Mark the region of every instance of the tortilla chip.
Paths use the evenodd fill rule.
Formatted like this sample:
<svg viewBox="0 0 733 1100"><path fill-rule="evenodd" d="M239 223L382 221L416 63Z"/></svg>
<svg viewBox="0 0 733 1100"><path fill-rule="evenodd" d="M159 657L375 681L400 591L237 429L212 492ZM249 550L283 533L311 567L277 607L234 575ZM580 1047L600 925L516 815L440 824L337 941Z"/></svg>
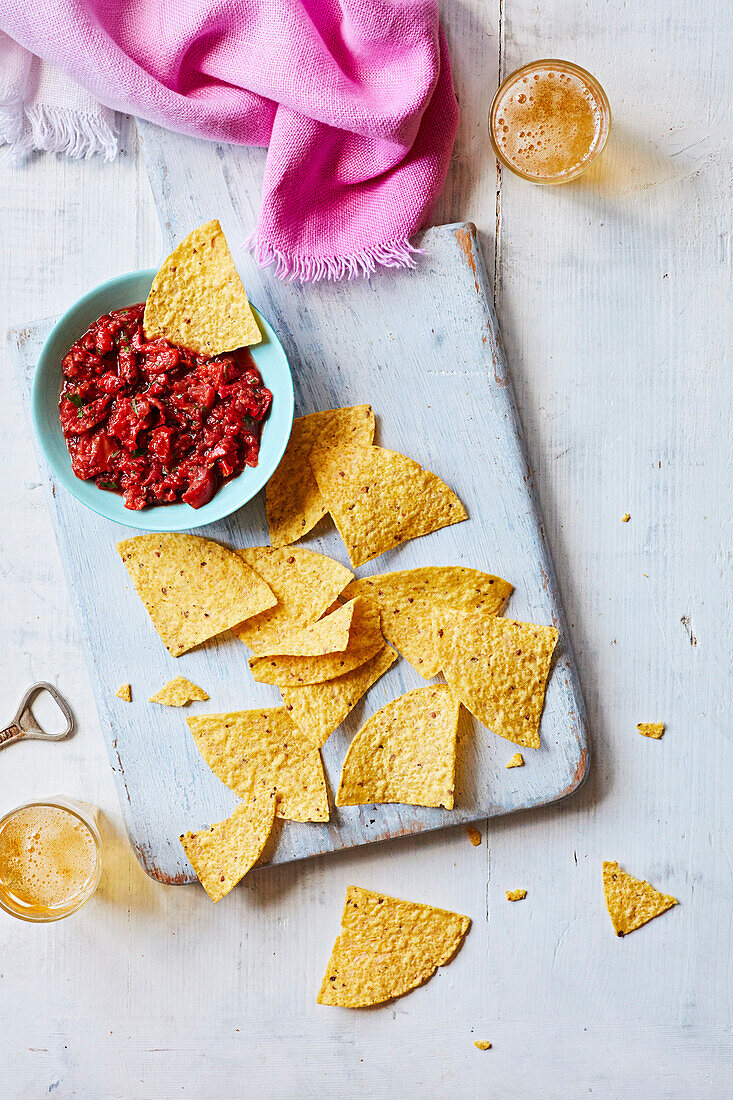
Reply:
<svg viewBox="0 0 733 1100"><path fill-rule="evenodd" d="M319 1004L356 1008L377 1004L402 995L427 981L438 967L449 962L459 948L471 922L467 916L422 904L409 902L351 885L347 889L340 934L335 943L317 1000Z"/></svg>
<svg viewBox="0 0 733 1100"><path fill-rule="evenodd" d="M268 647L258 650L257 657L288 656L310 657L342 652L348 647L354 614L357 610L357 601L353 600L340 607L329 616L322 618L306 627L283 637Z"/></svg>
<svg viewBox="0 0 733 1100"><path fill-rule="evenodd" d="M164 262L155 277L145 307L143 326L146 339L162 337L171 343L190 349L198 354L214 356L262 342L262 336L254 316L219 222L215 219L197 228L184 239Z"/></svg>
<svg viewBox="0 0 733 1100"><path fill-rule="evenodd" d="M467 831L470 841L473 846L480 846L482 839L481 834L478 829L470 825L467 826Z"/></svg>
<svg viewBox="0 0 733 1100"><path fill-rule="evenodd" d="M630 521L631 516L629 513L625 513L622 517L622 522L626 523Z"/></svg>
<svg viewBox="0 0 733 1100"><path fill-rule="evenodd" d="M322 617L332 613L337 610L343 605L341 600L337 598L323 613Z"/></svg>
<svg viewBox="0 0 733 1100"><path fill-rule="evenodd" d="M474 1046L481 1051L485 1051L492 1048L492 1042L484 1040L474 1041Z"/></svg>
<svg viewBox="0 0 733 1100"><path fill-rule="evenodd" d="M256 778L276 787L278 798L277 817L296 821L327 821L329 817L328 799L320 751L296 728L284 707L218 714L202 715L187 718L187 722L201 755L216 776L242 798L249 799Z"/></svg>
<svg viewBox="0 0 733 1100"><path fill-rule="evenodd" d="M155 694L148 700L162 705L174 707L180 707L188 705L191 701L204 701L210 698L204 690L183 677L177 677L168 682Z"/></svg>
<svg viewBox="0 0 733 1100"><path fill-rule="evenodd" d="M511 757L505 766L507 768L511 768L524 766L524 759L521 753L517 752Z"/></svg>
<svg viewBox="0 0 733 1100"><path fill-rule="evenodd" d="M399 803L452 809L454 797L456 741L459 703L447 686L438 685L410 691L381 708L366 724L353 740L344 760L336 805L356 805L368 803Z"/></svg>
<svg viewBox="0 0 733 1100"><path fill-rule="evenodd" d="M617 936L621 937L637 929L673 906L679 904L677 899L669 895L664 895L652 887L647 881L637 879L625 872L621 871L617 862L603 861L603 886L606 905Z"/></svg>
<svg viewBox="0 0 733 1100"><path fill-rule="evenodd" d="M323 683L291 688L283 687L281 692L286 709L300 730L317 746L321 747L332 733L342 722L365 693L396 661L398 655L388 646L384 645L375 656L360 666L345 674Z"/></svg>
<svg viewBox="0 0 733 1100"><path fill-rule="evenodd" d="M436 616L438 646L445 679L463 705L483 723L497 734L525 747L540 748L539 726L552 654L558 637L558 629L474 613L445 611Z"/></svg>
<svg viewBox="0 0 733 1100"><path fill-rule="evenodd" d="M237 626L234 633L256 653L267 651L281 640L314 622L331 609L336 598L353 578L353 574L338 562L321 554L298 547L282 548L259 547L237 551L243 559L268 585L278 600L277 605Z"/></svg>
<svg viewBox="0 0 733 1100"><path fill-rule="evenodd" d="M130 683L125 683L120 686L115 694L119 698L130 703L132 699L131 687Z"/></svg>
<svg viewBox="0 0 733 1100"><path fill-rule="evenodd" d="M447 566L418 568L353 580L344 593L345 597L366 596L379 605L382 613L382 629L385 637L426 680L434 677L440 670L440 661L436 651L433 612L444 608L461 611L481 611L490 615L500 614L513 590L513 586L502 579L474 569Z"/></svg>
<svg viewBox="0 0 733 1100"><path fill-rule="evenodd" d="M276 598L266 583L234 552L204 538L185 534L146 534L118 542L117 548L156 629L170 653L176 657L214 636L275 605Z"/></svg>
<svg viewBox="0 0 733 1100"><path fill-rule="evenodd" d="M509 890L505 892L507 900L512 902L525 899L527 895L526 889L520 889Z"/></svg>
<svg viewBox="0 0 733 1100"><path fill-rule="evenodd" d="M371 602L363 598L358 598L296 636L283 640L277 648L317 648L342 643L345 623L350 620L346 648L292 655L283 653L262 655L250 658L249 663L253 678L259 682L274 684L281 687L294 687L325 682L339 677L364 664L383 647L379 611Z"/></svg>
<svg viewBox="0 0 733 1100"><path fill-rule="evenodd" d="M266 512L272 547L282 547L299 539L308 533L328 511L308 462L309 454L316 447L325 447L345 443L355 443L367 446L373 442L375 427L374 413L368 404L349 408L326 410L295 419L286 451L277 469L266 486Z"/></svg>
<svg viewBox="0 0 733 1100"><path fill-rule="evenodd" d="M402 542L467 519L467 513L460 499L441 479L404 455L383 448L350 443L312 451L309 461L319 488L354 566L362 565Z"/></svg>
<svg viewBox="0 0 733 1100"><path fill-rule="evenodd" d="M271 831L275 816L277 800L275 788L260 785L247 803L241 804L229 818L196 832L188 832L180 837L181 844L198 878L213 901L217 902L227 895L252 867L260 856Z"/></svg>
<svg viewBox="0 0 733 1100"><path fill-rule="evenodd" d="M660 723L639 723L636 727L638 732L643 736L654 739L661 739L665 731L664 723L658 722Z"/></svg>

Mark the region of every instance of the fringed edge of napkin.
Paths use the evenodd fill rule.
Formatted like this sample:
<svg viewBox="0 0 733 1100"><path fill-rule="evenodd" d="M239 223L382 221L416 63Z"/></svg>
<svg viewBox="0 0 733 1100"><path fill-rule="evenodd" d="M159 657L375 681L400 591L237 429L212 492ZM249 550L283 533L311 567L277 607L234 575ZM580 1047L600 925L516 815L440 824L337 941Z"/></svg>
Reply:
<svg viewBox="0 0 733 1100"><path fill-rule="evenodd" d="M0 143L6 143L11 159L21 160L35 151L63 154L75 159L87 159L99 153L108 162L117 156L119 145L116 125L64 108L31 107L21 113L11 104L6 103L0 111Z"/></svg>
<svg viewBox="0 0 733 1100"><path fill-rule="evenodd" d="M260 239L256 230L243 243L252 254L260 267L266 267L276 263L275 276L283 280L312 281L350 279L363 276L368 278L380 267L401 267L414 268L415 256L424 254L424 250L414 246L406 239L370 246L345 256L317 257L293 256Z"/></svg>

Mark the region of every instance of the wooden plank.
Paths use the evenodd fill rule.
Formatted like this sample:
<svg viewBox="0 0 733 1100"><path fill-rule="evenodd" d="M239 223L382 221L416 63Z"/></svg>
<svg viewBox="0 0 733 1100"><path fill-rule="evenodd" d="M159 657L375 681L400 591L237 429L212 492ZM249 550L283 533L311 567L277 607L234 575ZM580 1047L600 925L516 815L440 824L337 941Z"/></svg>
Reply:
<svg viewBox="0 0 733 1100"><path fill-rule="evenodd" d="M285 342L296 381L296 409L301 412L371 400L378 414L378 441L407 453L451 483L467 506L471 520L407 544L369 564L360 575L427 564L463 563L505 576L516 585L510 613L518 619L559 624L561 639L542 724L543 748L526 752L527 767L508 771L504 765L513 748L465 715L461 725L456 807L453 811L397 805L335 808L328 825L285 824L270 859L279 862L548 803L576 790L586 772L587 754L582 701L546 547L483 268L472 226L460 225L429 230L422 241L425 252L416 271L387 272L372 280L312 289L262 280L257 296ZM252 682L245 667L245 650L232 637L218 640L173 662L152 633L146 612L130 588L114 546L129 531L92 514L62 490L55 494L45 471L58 537L90 664L97 701L132 843L148 873L168 883L193 880L177 839L180 832L226 816L236 798L212 775L195 748L180 711L149 706L146 698L176 672L206 687L212 702L195 706L197 711L227 711L280 701L277 689ZM324 747L323 757L331 789L335 790L345 749L360 724L381 705L424 681L402 660L374 688ZM258 545L267 540L262 496L245 509L201 532L232 546ZM21 374L26 389L47 323L15 337ZM346 562L345 550L334 530L323 527L304 543ZM124 704L113 694L122 680L133 684L133 704ZM122 603L110 613L110 592ZM419 378L420 400L414 401L411 392Z"/></svg>

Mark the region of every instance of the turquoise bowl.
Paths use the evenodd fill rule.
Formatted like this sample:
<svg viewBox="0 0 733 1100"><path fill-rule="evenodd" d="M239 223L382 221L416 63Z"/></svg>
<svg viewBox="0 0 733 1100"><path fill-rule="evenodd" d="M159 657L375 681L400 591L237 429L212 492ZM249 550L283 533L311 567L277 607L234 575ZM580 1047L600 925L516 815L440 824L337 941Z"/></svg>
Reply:
<svg viewBox="0 0 733 1100"><path fill-rule="evenodd" d="M59 319L46 340L34 372L31 395L31 414L36 437L57 483L97 514L126 526L153 532L189 530L207 525L228 516L249 502L265 485L279 464L290 436L294 412L293 382L287 357L273 328L253 306L263 337L261 344L251 348L253 359L273 397L270 413L263 426L258 466L244 470L240 475L225 484L205 506L195 510L185 503L148 507L140 511L126 509L119 494L99 489L92 481L84 481L75 477L59 420L58 403L62 380L61 360L96 318L115 310L143 301L147 298L156 271L152 269L116 277L86 294Z"/></svg>

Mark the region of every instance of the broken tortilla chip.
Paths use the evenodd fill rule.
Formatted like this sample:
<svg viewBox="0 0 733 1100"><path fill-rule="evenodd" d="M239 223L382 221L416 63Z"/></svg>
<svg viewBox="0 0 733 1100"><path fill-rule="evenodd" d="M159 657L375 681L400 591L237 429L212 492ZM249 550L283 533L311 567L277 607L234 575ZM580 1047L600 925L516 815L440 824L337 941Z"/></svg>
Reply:
<svg viewBox="0 0 733 1100"><path fill-rule="evenodd" d="M298 687L282 687L281 692L286 709L300 730L317 746L321 747L332 733L342 722L366 692L396 661L397 655L389 646L384 645L375 656L351 671L326 682Z"/></svg>
<svg viewBox="0 0 733 1100"><path fill-rule="evenodd" d="M258 682L269 683L282 687L294 687L333 680L362 665L377 653L384 645L378 608L366 599L359 597L328 616L288 639L284 639L275 648L279 651L250 658L249 663L253 678ZM284 649L299 649L304 652L282 653Z"/></svg>
<svg viewBox="0 0 733 1100"><path fill-rule="evenodd" d="M491 1041L483 1040L479 1040L474 1042L474 1046L481 1051L485 1051L491 1049L492 1045Z"/></svg>
<svg viewBox="0 0 733 1100"><path fill-rule="evenodd" d="M620 870L618 862L603 861L603 886L606 905L617 936L621 937L643 925L675 905L679 904L676 898L661 893L652 887L647 881L637 879L627 873Z"/></svg>
<svg viewBox="0 0 733 1100"><path fill-rule="evenodd" d="M317 999L319 1004L354 1008L370 1006L402 995L427 981L439 967L449 962L459 948L471 923L467 916L422 904L402 900L351 885L347 889L340 933L335 943Z"/></svg>
<svg viewBox="0 0 733 1100"><path fill-rule="evenodd" d="M320 752L297 728L283 707L227 713L191 716L187 722L201 755L216 776L242 798L249 799L256 778L276 787L278 798L277 817L296 821L327 821L329 817L328 798Z"/></svg>
<svg viewBox="0 0 733 1100"><path fill-rule="evenodd" d="M338 562L321 554L299 547L273 548L269 546L237 551L243 560L265 581L277 598L277 605L249 619L235 628L236 636L256 653L266 651L284 638L300 630L319 619L326 611L339 609L332 606L336 598L353 578L353 574Z"/></svg>
<svg viewBox="0 0 733 1100"><path fill-rule="evenodd" d="M526 889L519 889L505 891L507 900L512 902L525 899L527 895Z"/></svg>
<svg viewBox="0 0 733 1100"><path fill-rule="evenodd" d="M236 553L205 538L184 534L146 534L118 542L117 548L141 599L168 651L176 657L214 636L275 605L276 598L266 583Z"/></svg>
<svg viewBox="0 0 733 1100"><path fill-rule="evenodd" d="M319 488L347 550L352 565L359 566L407 540L428 534L438 529L467 519L467 513L460 499L440 478L403 454L377 447L350 443L311 451L309 462Z"/></svg>
<svg viewBox="0 0 733 1100"><path fill-rule="evenodd" d="M521 753L517 752L511 757L505 766L507 768L512 768L524 766L524 759Z"/></svg>
<svg viewBox="0 0 733 1100"><path fill-rule="evenodd" d="M455 695L472 714L495 733L525 747L540 748L539 727L552 654L558 637L558 629L475 613L444 611L435 616L438 649L445 678Z"/></svg>
<svg viewBox="0 0 733 1100"><path fill-rule="evenodd" d="M448 566L444 567L425 567L384 574L352 581L344 593L345 597L365 596L377 603L382 613L382 629L385 637L426 680L436 676L440 670L440 661L437 653L433 613L445 608L460 611L481 611L489 615L500 614L513 590L513 586L501 578L470 568Z"/></svg>
<svg viewBox="0 0 733 1100"><path fill-rule="evenodd" d="M172 344L187 348L200 355L215 356L261 342L262 336L220 225L216 219L201 226L188 235L165 260L156 275L146 302L143 322L144 334L147 339L162 337Z"/></svg>
<svg viewBox="0 0 733 1100"><path fill-rule="evenodd" d="M183 707L194 701L207 701L210 697L204 690L183 677L176 677L168 682L155 694L148 700L162 705L174 707Z"/></svg>
<svg viewBox="0 0 733 1100"><path fill-rule="evenodd" d="M413 690L399 697L377 711L353 740L345 757L336 801L338 806L371 803L399 803L453 809L454 795L456 743L459 703L447 686L439 685Z"/></svg>
<svg viewBox="0 0 733 1100"><path fill-rule="evenodd" d="M132 699L131 686L129 683L125 683L120 686L115 694L119 698L129 703Z"/></svg>
<svg viewBox="0 0 733 1100"><path fill-rule="evenodd" d="M637 731L643 736L654 739L661 739L665 731L664 723L658 722L660 723L639 723L636 727Z"/></svg>
<svg viewBox="0 0 733 1100"><path fill-rule="evenodd" d="M260 856L273 826L277 801L275 788L261 785L254 792L249 801L240 805L228 819L195 832L188 832L180 837L181 844L197 876L212 900L216 903L229 893L252 867Z"/></svg>
<svg viewBox="0 0 733 1100"><path fill-rule="evenodd" d="M473 846L479 846L482 841L481 832L473 826L469 825L467 827L467 831L470 841Z"/></svg>
<svg viewBox="0 0 733 1100"><path fill-rule="evenodd" d="M375 427L374 414L370 405L361 405L355 407L327 410L310 414L294 420L288 445L277 469L268 482L266 490L266 509L272 547L282 547L299 539L308 533L328 511L308 462L312 449L347 443L354 443L368 446L373 442Z"/></svg>

